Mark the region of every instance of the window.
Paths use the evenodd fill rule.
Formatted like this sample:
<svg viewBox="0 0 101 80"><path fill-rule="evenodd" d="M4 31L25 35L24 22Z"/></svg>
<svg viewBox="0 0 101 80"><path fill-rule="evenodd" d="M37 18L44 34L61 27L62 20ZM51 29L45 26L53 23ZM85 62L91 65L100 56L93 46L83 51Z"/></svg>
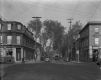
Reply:
<svg viewBox="0 0 101 80"><path fill-rule="evenodd" d="M97 44L98 46L99 42L99 38L95 38L95 44Z"/></svg>
<svg viewBox="0 0 101 80"><path fill-rule="evenodd" d="M0 23L0 28L1 30L2 26Z"/></svg>
<svg viewBox="0 0 101 80"><path fill-rule="evenodd" d="M18 31L19 30L21 30L21 25L19 23L17 26Z"/></svg>
<svg viewBox="0 0 101 80"><path fill-rule="evenodd" d="M89 44L88 42L90 42L88 40L90 39L86 39L86 46L90 45Z"/></svg>
<svg viewBox="0 0 101 80"><path fill-rule="evenodd" d="M11 24L8 24L7 27L8 29L6 30L11 30Z"/></svg>
<svg viewBox="0 0 101 80"><path fill-rule="evenodd" d="M20 44L20 40L21 40L20 36L15 37L17 38L17 44Z"/></svg>
<svg viewBox="0 0 101 80"><path fill-rule="evenodd" d="M0 36L0 43L2 43L2 36Z"/></svg>
<svg viewBox="0 0 101 80"><path fill-rule="evenodd" d="M98 29L100 28L95 28L95 32L98 32Z"/></svg>
<svg viewBox="0 0 101 80"><path fill-rule="evenodd" d="M84 39L84 48L86 46L85 41Z"/></svg>
<svg viewBox="0 0 101 80"><path fill-rule="evenodd" d="M12 42L12 36L7 36L7 44L11 44Z"/></svg>

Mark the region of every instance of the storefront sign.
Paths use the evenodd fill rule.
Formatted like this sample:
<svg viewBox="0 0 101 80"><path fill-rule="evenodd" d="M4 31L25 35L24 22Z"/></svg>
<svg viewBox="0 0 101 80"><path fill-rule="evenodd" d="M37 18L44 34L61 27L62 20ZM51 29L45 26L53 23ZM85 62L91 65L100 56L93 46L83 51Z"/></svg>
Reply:
<svg viewBox="0 0 101 80"><path fill-rule="evenodd" d="M93 49L98 49L98 47L93 47Z"/></svg>

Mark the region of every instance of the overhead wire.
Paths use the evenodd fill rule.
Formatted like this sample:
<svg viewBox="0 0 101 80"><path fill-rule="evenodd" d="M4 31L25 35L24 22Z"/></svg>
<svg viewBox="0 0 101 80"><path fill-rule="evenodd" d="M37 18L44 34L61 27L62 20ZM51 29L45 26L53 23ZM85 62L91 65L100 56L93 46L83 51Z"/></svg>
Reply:
<svg viewBox="0 0 101 80"><path fill-rule="evenodd" d="M53 9L40 7L35 5L34 6L41 8L50 10L60 12L64 13L68 13L73 14L72 12L68 11L69 12L65 11L55 10ZM85 16L89 16L91 14L84 14L86 15L82 14L78 13L80 14L75 13L75 15L80 15ZM98 15L93 15L96 16ZM100 16L101 18L101 15L99 15Z"/></svg>
<svg viewBox="0 0 101 80"><path fill-rule="evenodd" d="M1 16L0 14L2 20L3 19L5 21L6 21L8 20L3 17L3 12L2 12ZM3 6L3 1L3 0L1 1L1 5ZM3 7L2 8L3 11Z"/></svg>
<svg viewBox="0 0 101 80"><path fill-rule="evenodd" d="M63 11L58 10L54 10L50 8L43 8L47 10L47 9L60 12L66 13L70 13L71 15L71 12ZM88 16L86 14L84 15L75 13L75 15ZM38 7L40 6L32 5ZM53 7L55 6L51 6L49 7ZM30 10L28 9L26 8L26 10ZM39 7L42 8L44 7ZM92 15L95 16L97 15ZM45 18L44 16L43 18ZM53 18L55 18L54 16ZM99 16L98 18L100 18ZM32 7L31 6L31 8L32 8ZM23 13L23 12L22 11L22 13ZM21 15L20 14L20 16L21 16ZM100 16L101 16L101 15L100 14ZM52 18L52 17L51 16L51 18ZM58 16L58 18L59 18L59 17ZM84 16L84 18L85 18L85 17Z"/></svg>
<svg viewBox="0 0 101 80"><path fill-rule="evenodd" d="M71 14L70 12L67 12L56 10L55 11L66 13L70 13ZM77 15L87 16L88 15L76 14ZM34 6L39 7L39 6L34 5ZM43 8L46 9L50 9L48 8ZM51 7L53 7L52 5ZM51 8L50 10L52 10ZM42 7L41 6L41 8L42 8ZM54 10L53 9L53 11L54 11Z"/></svg>
<svg viewBox="0 0 101 80"><path fill-rule="evenodd" d="M98 8L101 2L100 2L92 14L88 20L88 23L90 21L93 16L95 12Z"/></svg>
<svg viewBox="0 0 101 80"><path fill-rule="evenodd" d="M17 16L21 14L25 11L29 9L24 8L26 9L24 9L17 14L11 18L11 20ZM37 3L41 0L37 0L39 1L36 1L36 3L29 6L27 7L30 8L34 5L39 4Z"/></svg>
<svg viewBox="0 0 101 80"><path fill-rule="evenodd" d="M89 3L96 7L97 7L97 6L88 0L87 0ZM101 8L98 7L99 10L101 10Z"/></svg>
<svg viewBox="0 0 101 80"><path fill-rule="evenodd" d="M17 13L18 12L18 10L16 10L14 8L12 8L12 6L8 2L7 5L5 7L9 8L10 9ZM21 18L24 23L25 21L23 21L23 19ZM20 16L21 17L21 15ZM7 6L8 5L8 6Z"/></svg>
<svg viewBox="0 0 101 80"><path fill-rule="evenodd" d="M20 2L16 2L16 4L20 6L20 8L29 10L29 9L27 6L25 9L25 5L21 4ZM19 15L24 23L26 24L25 20L23 16L23 13L25 13L25 11L20 15ZM32 14L30 11L29 11L31 14L31 15L30 14L26 14L24 15L30 16L31 16ZM22 15L22 16L21 17L21 15ZM34 12L33 15L34 13L35 14Z"/></svg>
<svg viewBox="0 0 101 80"><path fill-rule="evenodd" d="M39 14L37 15L39 15L46 11L53 6L61 0L59 0L57 1L51 5L45 10L43 11Z"/></svg>
<svg viewBox="0 0 101 80"><path fill-rule="evenodd" d="M78 1L75 8L73 13L72 18L75 16L75 13L81 0L78 0Z"/></svg>
<svg viewBox="0 0 101 80"><path fill-rule="evenodd" d="M73 11L75 10L65 9L66 8L61 8L54 6L50 6L57 9L67 10L69 11ZM76 14L78 12L79 13L90 14L92 13L83 12L79 11L76 11ZM41 5L48 6L50 5L44 5L46 4L39 3ZM101 16L100 14L99 16Z"/></svg>
<svg viewBox="0 0 101 80"><path fill-rule="evenodd" d="M26 8L32 16L34 14L37 15L27 7ZM25 5L24 5L19 2L18 3L22 5L19 5L23 8L25 8Z"/></svg>

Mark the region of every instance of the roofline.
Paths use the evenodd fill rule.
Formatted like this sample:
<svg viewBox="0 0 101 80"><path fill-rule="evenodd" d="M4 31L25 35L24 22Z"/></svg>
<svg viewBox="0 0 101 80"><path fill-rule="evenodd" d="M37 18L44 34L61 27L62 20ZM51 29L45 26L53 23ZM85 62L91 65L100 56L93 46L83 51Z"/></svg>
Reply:
<svg viewBox="0 0 101 80"><path fill-rule="evenodd" d="M5 23L17 23L23 25L21 22L15 21L2 21Z"/></svg>
<svg viewBox="0 0 101 80"><path fill-rule="evenodd" d="M86 28L90 26L88 25L101 25L101 21L89 21L83 28L79 33L79 34Z"/></svg>

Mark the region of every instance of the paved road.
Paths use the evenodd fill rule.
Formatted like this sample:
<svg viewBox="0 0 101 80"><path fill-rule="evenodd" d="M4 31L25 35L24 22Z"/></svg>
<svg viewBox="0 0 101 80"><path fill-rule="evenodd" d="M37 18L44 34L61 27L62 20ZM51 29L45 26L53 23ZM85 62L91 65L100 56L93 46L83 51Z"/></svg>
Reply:
<svg viewBox="0 0 101 80"><path fill-rule="evenodd" d="M8 80L101 80L101 71L98 66L94 63L79 63L71 62L73 63L68 62L63 64L63 63L59 61L59 62L57 61L53 63L49 62L49 63L47 62L39 63L25 64L13 65L5 68L5 70L6 74L4 78Z"/></svg>

